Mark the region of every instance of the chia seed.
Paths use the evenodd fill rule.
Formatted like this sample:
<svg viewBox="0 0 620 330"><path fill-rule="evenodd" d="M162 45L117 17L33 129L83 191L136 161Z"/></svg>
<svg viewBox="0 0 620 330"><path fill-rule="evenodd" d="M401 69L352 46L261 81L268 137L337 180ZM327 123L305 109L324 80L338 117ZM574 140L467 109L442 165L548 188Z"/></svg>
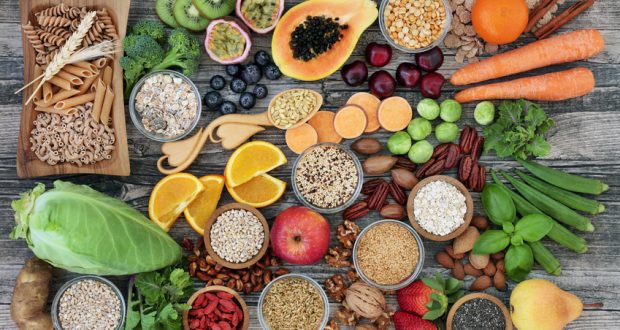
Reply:
<svg viewBox="0 0 620 330"><path fill-rule="evenodd" d="M338 42L343 38L342 31L348 29L348 25L340 25L338 22L339 18L334 19L330 17L320 16L308 16L304 22L295 28L291 36L290 46L293 51L293 58L307 62L331 49L334 44Z"/></svg>
<svg viewBox="0 0 620 330"><path fill-rule="evenodd" d="M499 306L489 300L480 298L475 298L464 303L458 308L454 316L453 325L453 330L504 330L506 326L505 322L505 318L503 313Z"/></svg>

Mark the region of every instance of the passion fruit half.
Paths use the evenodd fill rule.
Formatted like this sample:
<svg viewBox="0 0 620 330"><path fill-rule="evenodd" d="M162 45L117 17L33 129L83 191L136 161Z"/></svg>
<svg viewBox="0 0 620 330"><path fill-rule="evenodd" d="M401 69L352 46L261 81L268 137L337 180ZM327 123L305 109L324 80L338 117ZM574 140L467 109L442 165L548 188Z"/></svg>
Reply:
<svg viewBox="0 0 620 330"><path fill-rule="evenodd" d="M248 57L252 44L249 32L243 23L232 17L225 17L220 19L214 20L208 25L205 41L205 48L210 58L219 63L224 64L234 64L242 62Z"/></svg>
<svg viewBox="0 0 620 330"><path fill-rule="evenodd" d="M278 22L284 10L284 4L285 0L236 0L236 13L247 26L255 32L261 34L265 34L273 30Z"/></svg>

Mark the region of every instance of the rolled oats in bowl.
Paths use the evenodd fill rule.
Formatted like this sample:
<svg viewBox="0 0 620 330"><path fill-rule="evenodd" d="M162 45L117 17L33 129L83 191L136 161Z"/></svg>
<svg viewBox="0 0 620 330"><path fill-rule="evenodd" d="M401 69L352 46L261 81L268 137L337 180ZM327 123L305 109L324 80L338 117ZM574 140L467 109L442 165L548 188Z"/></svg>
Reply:
<svg viewBox="0 0 620 330"><path fill-rule="evenodd" d="M248 261L258 254L262 247L265 239L264 227L258 217L251 212L243 209L231 209L220 214L212 225L210 230L211 246L217 255L221 258L229 262L236 263L242 263Z"/></svg>
<svg viewBox="0 0 620 330"><path fill-rule="evenodd" d="M430 182L422 187L417 193L413 202L413 211L417 222L424 230L435 235L442 236L450 234L462 225L465 221L465 217L467 210L466 197L453 185L445 181L438 180Z"/></svg>

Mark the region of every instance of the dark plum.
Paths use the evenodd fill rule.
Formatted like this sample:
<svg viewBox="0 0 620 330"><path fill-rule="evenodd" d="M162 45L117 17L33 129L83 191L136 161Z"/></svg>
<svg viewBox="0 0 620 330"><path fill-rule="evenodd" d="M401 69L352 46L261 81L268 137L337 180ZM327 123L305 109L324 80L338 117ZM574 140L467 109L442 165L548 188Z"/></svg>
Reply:
<svg viewBox="0 0 620 330"><path fill-rule="evenodd" d="M343 80L347 85L352 86L359 86L363 84L368 78L368 70L366 65L362 60L357 60L349 64L344 65L341 70L341 75Z"/></svg>
<svg viewBox="0 0 620 330"><path fill-rule="evenodd" d="M419 68L427 72L433 72L440 68L443 63L444 59L443 53L439 47L435 47L429 50L415 55L416 62Z"/></svg>
<svg viewBox="0 0 620 330"><path fill-rule="evenodd" d="M441 91L443 86L445 82L445 78L440 74L436 72L432 72L427 74L422 77L420 85L421 92L423 96L427 98L438 99L441 95Z"/></svg>
<svg viewBox="0 0 620 330"><path fill-rule="evenodd" d="M389 97L393 95L396 87L396 82L394 78L386 71L378 71L372 74L369 80L369 86L371 93L381 99Z"/></svg>
<svg viewBox="0 0 620 330"><path fill-rule="evenodd" d="M400 85L406 87L411 88L418 84L422 76L422 74L420 70L415 64L406 62L407 63L402 63L397 67L396 74L396 79Z"/></svg>
<svg viewBox="0 0 620 330"><path fill-rule="evenodd" d="M377 67L382 67L386 65L391 61L392 55L392 48L387 44L381 44L374 42L371 43L366 46L365 56L366 60L370 65Z"/></svg>

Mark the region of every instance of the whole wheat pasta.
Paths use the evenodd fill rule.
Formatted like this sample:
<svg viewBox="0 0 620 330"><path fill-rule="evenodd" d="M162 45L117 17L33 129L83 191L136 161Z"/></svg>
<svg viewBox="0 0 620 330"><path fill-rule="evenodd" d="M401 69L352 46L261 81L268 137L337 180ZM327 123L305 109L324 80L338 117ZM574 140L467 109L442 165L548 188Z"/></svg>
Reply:
<svg viewBox="0 0 620 330"><path fill-rule="evenodd" d="M62 27L66 27L71 25L72 21L66 18L59 16L38 16L38 22L40 26L45 27L49 26Z"/></svg>
<svg viewBox="0 0 620 330"><path fill-rule="evenodd" d="M97 11L98 20L105 24L103 30L105 32L103 33L111 39L114 40L118 39L118 35L114 24L111 17L110 17L108 11L107 13L107 9L104 8Z"/></svg>
<svg viewBox="0 0 620 330"><path fill-rule="evenodd" d="M102 68L106 67L108 61L107 58L103 57L98 59L97 59L91 62L94 65L99 69L104 69Z"/></svg>
<svg viewBox="0 0 620 330"><path fill-rule="evenodd" d="M68 81L73 85L81 85L84 83L83 79L72 74L64 70L62 70L58 72L56 76L59 77Z"/></svg>
<svg viewBox="0 0 620 330"><path fill-rule="evenodd" d="M69 19L77 19L82 17L82 9L77 7L70 7L69 9L63 16Z"/></svg>
<svg viewBox="0 0 620 330"><path fill-rule="evenodd" d="M72 33L63 27L59 27L49 26L42 29L44 30L42 31L47 32L56 35L65 39L67 39L71 34Z"/></svg>
<svg viewBox="0 0 620 330"><path fill-rule="evenodd" d="M79 61L81 62L76 62L71 65L81 68L86 69L90 71L94 74L98 74L98 68L94 64L87 61Z"/></svg>
<svg viewBox="0 0 620 330"><path fill-rule="evenodd" d="M63 67L63 71L64 70L79 77L87 78L92 76L96 74L95 73L89 69L83 68L72 64L68 64Z"/></svg>
<svg viewBox="0 0 620 330"><path fill-rule="evenodd" d="M42 53L38 53L35 57L35 63L41 65L45 65L47 64L46 55Z"/></svg>
<svg viewBox="0 0 620 330"><path fill-rule="evenodd" d="M48 32L42 31L40 34L40 39L46 44L54 45L58 47L62 46L66 40L66 39L55 34Z"/></svg>
<svg viewBox="0 0 620 330"><path fill-rule="evenodd" d="M95 122L99 122L100 120L100 116L102 111L103 103L106 93L106 86L103 82L101 78L97 80L95 98L93 104L92 116Z"/></svg>
<svg viewBox="0 0 620 330"><path fill-rule="evenodd" d="M40 100L44 99L44 87L43 90L40 90L35 93L34 99L36 100ZM39 65L35 65L34 70L34 76L40 76L42 73L43 75L43 70ZM51 85L50 87L50 93L51 91ZM50 97L51 99L51 94Z"/></svg>
<svg viewBox="0 0 620 330"><path fill-rule="evenodd" d="M39 98L39 100L44 100L42 101L46 103L50 102L53 96L53 93L51 83L45 82L42 88L42 98ZM36 104L36 99L35 102Z"/></svg>
<svg viewBox="0 0 620 330"><path fill-rule="evenodd" d="M43 102L39 101L40 102L35 102L36 105L42 107L49 107L58 102L72 97L76 95L80 94L80 91L75 89L70 89L72 90L61 90L58 92L53 94L52 98L48 101L43 100Z"/></svg>
<svg viewBox="0 0 620 330"><path fill-rule="evenodd" d="M55 76L51 78L47 81L53 85L60 87L61 89L70 90L71 88L71 83L67 80L64 79L57 76Z"/></svg>
<svg viewBox="0 0 620 330"><path fill-rule="evenodd" d="M73 19L70 24L69 27L71 31L76 31L80 23L80 19L79 18L77 19Z"/></svg>
<svg viewBox="0 0 620 330"><path fill-rule="evenodd" d="M62 16L70 10L69 6L63 3L61 3L61 4L45 9L35 14L35 16Z"/></svg>
<svg viewBox="0 0 620 330"><path fill-rule="evenodd" d="M112 81L112 76L113 74L112 69L110 66L106 66L103 72L103 82L107 85L105 86L110 86Z"/></svg>
<svg viewBox="0 0 620 330"><path fill-rule="evenodd" d="M99 75L94 75L94 76L87 78L84 80L84 84L80 86L79 90L81 94L85 93L90 90L93 91L95 91L90 88L93 87L95 82L99 77Z"/></svg>
<svg viewBox="0 0 620 330"><path fill-rule="evenodd" d="M108 85L107 87L106 92L104 100L101 111L100 119L101 123L107 126L109 125L109 120L113 103L114 98L114 94L112 90Z"/></svg>
<svg viewBox="0 0 620 330"><path fill-rule="evenodd" d="M37 107L39 106L35 107L35 111L42 112L57 114L64 116L67 115L72 115L76 113L78 111L77 108L59 109L57 109L53 107Z"/></svg>
<svg viewBox="0 0 620 330"><path fill-rule="evenodd" d="M22 25L22 29L31 46L34 48L37 53L40 53L45 52L45 48L39 34L29 21L27 24Z"/></svg>
<svg viewBox="0 0 620 330"><path fill-rule="evenodd" d="M57 102L54 106L54 108L59 109L65 109L80 105L93 101L95 97L95 93L89 93L87 94L79 95Z"/></svg>

